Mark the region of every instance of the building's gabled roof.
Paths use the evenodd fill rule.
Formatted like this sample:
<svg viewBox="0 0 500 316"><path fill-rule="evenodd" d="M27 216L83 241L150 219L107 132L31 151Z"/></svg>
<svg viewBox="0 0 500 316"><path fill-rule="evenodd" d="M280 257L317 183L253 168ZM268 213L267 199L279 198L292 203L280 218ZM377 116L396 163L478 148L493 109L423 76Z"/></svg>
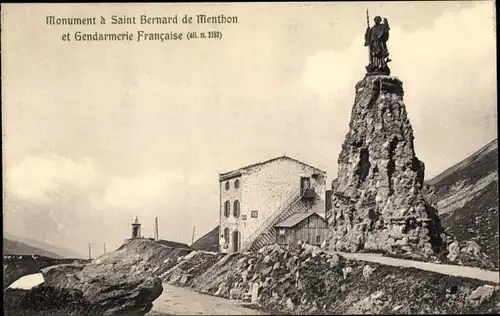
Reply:
<svg viewBox="0 0 500 316"><path fill-rule="evenodd" d="M274 225L274 227L293 227L314 214L325 220L324 217L319 214L315 212L308 212L306 213L299 213L291 215L291 216L284 220Z"/></svg>
<svg viewBox="0 0 500 316"><path fill-rule="evenodd" d="M326 174L326 172L318 168L312 166L296 159L283 155L285 156L276 157L265 161L259 162L239 168L228 172L219 174L219 177L220 181L221 181L230 177L238 176L241 175L242 171L250 169L254 167L266 164L273 162L277 160L284 159L290 160L298 163L313 169L317 170L319 173Z"/></svg>

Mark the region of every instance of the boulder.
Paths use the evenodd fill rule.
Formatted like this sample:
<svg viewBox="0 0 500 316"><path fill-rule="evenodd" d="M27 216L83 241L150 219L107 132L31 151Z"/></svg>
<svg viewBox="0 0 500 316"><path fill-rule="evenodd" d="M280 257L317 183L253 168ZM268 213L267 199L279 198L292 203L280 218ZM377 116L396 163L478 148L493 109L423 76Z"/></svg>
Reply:
<svg viewBox="0 0 500 316"><path fill-rule="evenodd" d="M455 261L457 258L460 252L459 244L458 241L453 241L448 247L448 254L447 256L448 260L453 261Z"/></svg>
<svg viewBox="0 0 500 316"><path fill-rule="evenodd" d="M73 315L86 315L93 314L97 315L102 313L100 306L91 304L92 303L85 299L81 291L61 288L56 288L42 284L32 288L24 295L19 303L19 307L27 314L33 314L35 315L39 313L44 314L60 315L62 313L70 313Z"/></svg>
<svg viewBox="0 0 500 316"><path fill-rule="evenodd" d="M262 262L265 264L267 264L271 262L271 257L270 255L266 255L263 260Z"/></svg>
<svg viewBox="0 0 500 316"><path fill-rule="evenodd" d="M326 240L324 240L321 245L320 248L323 249L327 249L328 245Z"/></svg>
<svg viewBox="0 0 500 316"><path fill-rule="evenodd" d="M90 262L90 260L80 259L57 259L35 255L5 255L3 259L4 283L4 289L23 276L38 273L41 269L55 265L71 263L82 264Z"/></svg>
<svg viewBox="0 0 500 316"><path fill-rule="evenodd" d="M370 265L365 265L363 269L363 274L364 278L365 278L369 279L372 274L374 270L374 269L369 266Z"/></svg>
<svg viewBox="0 0 500 316"><path fill-rule="evenodd" d="M352 268L350 267L346 267L342 269L343 274L343 278L346 279L347 279L347 276L352 272Z"/></svg>
<svg viewBox="0 0 500 316"><path fill-rule="evenodd" d="M93 262L86 265L71 264L57 265L46 268L41 271L45 281L42 287L48 287L56 289L63 289L69 291L74 291L82 293L84 299L94 306L99 306L102 310L102 315L121 315L125 314L144 315L151 310L153 301L160 296L163 290L161 280L151 272L140 269L131 265L131 261L124 259L120 261L106 261L98 263Z"/></svg>
<svg viewBox="0 0 500 316"><path fill-rule="evenodd" d="M459 251L464 252L465 252L473 256L480 256L481 254L481 248L476 242L469 240L471 241L466 241L466 243L464 247Z"/></svg>
<svg viewBox="0 0 500 316"><path fill-rule="evenodd" d="M468 298L469 301L476 305L482 304L484 302L489 300L498 289L498 287L496 287L489 285L484 285L479 287L470 294Z"/></svg>
<svg viewBox="0 0 500 316"><path fill-rule="evenodd" d="M333 268L339 264L340 260L340 256L339 256L336 254L332 255L327 261L329 264L331 269L332 268Z"/></svg>
<svg viewBox="0 0 500 316"><path fill-rule="evenodd" d="M238 289L231 289L230 292L229 297L230 295L230 299L238 299L242 298L243 293L241 288L236 288Z"/></svg>
<svg viewBox="0 0 500 316"><path fill-rule="evenodd" d="M189 274L183 274L180 280L180 284L182 285L186 285L189 280L190 280L192 276Z"/></svg>

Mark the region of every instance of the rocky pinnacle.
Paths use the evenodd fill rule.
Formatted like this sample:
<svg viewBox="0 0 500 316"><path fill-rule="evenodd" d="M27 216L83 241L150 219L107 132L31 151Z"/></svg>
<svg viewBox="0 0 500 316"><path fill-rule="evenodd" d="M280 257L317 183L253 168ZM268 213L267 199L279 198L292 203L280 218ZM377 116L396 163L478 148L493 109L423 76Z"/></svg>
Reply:
<svg viewBox="0 0 500 316"><path fill-rule="evenodd" d="M444 236L437 212L425 199L422 191L424 178L424 164L416 156L413 143L414 135L403 101L403 83L395 77L383 76L368 76L356 84L356 95L349 128L338 159L338 177L332 184L332 206L327 216L331 227L330 248L339 251L354 251L365 250L390 252L395 246L409 253L418 253L429 256L441 250Z"/></svg>

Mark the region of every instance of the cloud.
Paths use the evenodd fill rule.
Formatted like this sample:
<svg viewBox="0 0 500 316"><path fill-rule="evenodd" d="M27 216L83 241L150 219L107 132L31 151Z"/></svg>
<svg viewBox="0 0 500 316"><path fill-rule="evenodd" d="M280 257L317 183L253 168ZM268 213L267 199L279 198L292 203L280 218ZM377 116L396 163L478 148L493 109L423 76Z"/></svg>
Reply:
<svg viewBox="0 0 500 316"><path fill-rule="evenodd" d="M391 33L388 45L392 60L390 66L393 74L403 81L405 92L405 102L416 136L416 147L424 161L429 161L427 174L434 175L470 154L468 151L492 140L492 135L496 135L496 103L491 101L496 99L496 46L493 16L493 3L481 2L472 7L455 12L447 12L435 19L433 23L412 32L407 32L395 25L391 25ZM364 67L367 63L367 50L364 46L363 34L359 34L346 50L321 50L309 56L305 61L302 74L302 84L327 107L336 104L336 122L347 122L354 99L354 84L364 77ZM463 146L456 146L458 136ZM456 131L469 131L459 135Z"/></svg>
<svg viewBox="0 0 500 316"><path fill-rule="evenodd" d="M97 178L97 173L94 165L91 159L85 158L77 161L53 154L43 157L28 155L18 163L11 167L7 166L6 177L5 181L8 185L9 192L18 198L30 200L42 201L49 201L62 194L70 187L76 190L86 190L94 185Z"/></svg>
<svg viewBox="0 0 500 316"><path fill-rule="evenodd" d="M152 234L152 223L155 216L161 218L162 238L181 241L187 241L190 237L190 230L194 221L202 221L201 226L202 230L209 229L214 219L213 212L205 212L218 201L211 199L211 193L218 188L213 175L203 170L188 170L151 167L149 171L137 175L127 176L109 174L98 168L92 160L88 159L75 160L57 155L41 156L29 155L13 166L8 166L6 178L8 189L6 196L4 219L9 232L58 244L60 240L64 240L63 244L85 254L87 241L100 243L106 241L110 247L117 246L128 236L131 222L134 216L139 215L141 222L145 224L144 235ZM177 214L184 214L180 218Z"/></svg>
<svg viewBox="0 0 500 316"><path fill-rule="evenodd" d="M401 28L391 25L391 33L388 45L393 61L391 65L394 75L404 75L404 80L417 84L421 91L423 86L427 91L442 91L443 87L454 92L463 87L459 84L465 79L472 78L482 83L492 83L491 79L495 69L490 68L495 60L495 41L493 29L494 25L491 19L492 9L492 3L479 3L473 8L444 14L435 20L431 27L420 29L411 33L405 33ZM303 82L314 93L325 95L337 95L347 85L349 89L348 94L353 90L352 81L360 80L364 74L364 66L368 61L367 48L363 47L364 40L363 34L359 34L345 51L327 50L318 51L307 59L303 71ZM490 71L478 72L478 67Z"/></svg>
<svg viewBox="0 0 500 316"><path fill-rule="evenodd" d="M170 195L177 185L183 182L183 175L175 171L172 172L163 170L152 170L144 174L136 177L115 177L110 179L107 185L102 201L109 207L117 207L129 209L133 209L142 208L148 204L156 201L168 199Z"/></svg>
<svg viewBox="0 0 500 316"><path fill-rule="evenodd" d="M55 202L65 200L77 195L92 202L92 207L100 209L134 209L150 206L155 203L163 203L169 200L176 200L176 196L183 195L182 191L190 187L201 186L212 181L211 175L201 171L190 171L153 168L146 172L135 176L129 176L109 175L98 170L92 160L87 158L79 160L74 160L57 155L41 156L28 155L18 163L7 168L6 182L10 194L16 198L36 202Z"/></svg>

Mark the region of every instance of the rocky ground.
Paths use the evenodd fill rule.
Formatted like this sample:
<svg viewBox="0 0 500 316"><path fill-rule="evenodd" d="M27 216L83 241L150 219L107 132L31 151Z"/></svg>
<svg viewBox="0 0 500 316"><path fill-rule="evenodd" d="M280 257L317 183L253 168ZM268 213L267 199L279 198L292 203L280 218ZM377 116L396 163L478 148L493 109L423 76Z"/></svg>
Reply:
<svg viewBox="0 0 500 316"><path fill-rule="evenodd" d="M268 246L258 253L236 254L222 257L194 252L179 260L179 264L162 275L163 280L175 285L188 287L201 292L228 298L240 296L250 291L252 284L257 281L260 285L258 303L267 309L276 311L281 310L293 314L372 314L376 313L401 314L426 313L471 313L479 311L486 313L500 313L500 298L497 285L466 278L455 277L409 268L394 267L348 260L336 255L329 255L309 246L299 250L287 250L274 246ZM201 265L203 261L216 262L210 265Z"/></svg>
<svg viewBox="0 0 500 316"><path fill-rule="evenodd" d="M409 268L397 267L346 259L340 256L326 253L315 247L307 245L293 249L284 249L277 246L267 246L258 252L227 255L167 247L149 240L133 240L116 251L98 258L83 268L70 264L55 266L42 270L48 282L22 294L15 290L7 291L6 307L9 315L25 315L26 310L35 310L28 315L55 315L64 310L70 315L92 315L99 308L98 313L106 315L126 315L133 312L137 315L143 315L152 310L153 303L162 293L161 281L209 295L246 301L250 301L253 285L258 284L255 303L260 309L276 314L357 314L470 313L500 313L500 297L498 284Z"/></svg>
<svg viewBox="0 0 500 316"><path fill-rule="evenodd" d="M15 315L27 312L31 315L132 315L136 316L145 314L151 310L153 301L161 295L163 289L161 280L153 271L153 267L157 268L155 272L160 272L164 269L168 269L169 265L164 261L169 254L177 256L182 253L188 253L189 249L173 248L146 239L126 244L116 251L95 259L91 262L75 262L67 263L53 258L50 264L45 264L33 267L31 262L26 264L32 273L41 272L45 282L24 293L14 290L6 291L10 298L6 308L10 314ZM4 258L4 271L12 262L5 263L13 258ZM25 266L21 263L17 270L25 270Z"/></svg>

